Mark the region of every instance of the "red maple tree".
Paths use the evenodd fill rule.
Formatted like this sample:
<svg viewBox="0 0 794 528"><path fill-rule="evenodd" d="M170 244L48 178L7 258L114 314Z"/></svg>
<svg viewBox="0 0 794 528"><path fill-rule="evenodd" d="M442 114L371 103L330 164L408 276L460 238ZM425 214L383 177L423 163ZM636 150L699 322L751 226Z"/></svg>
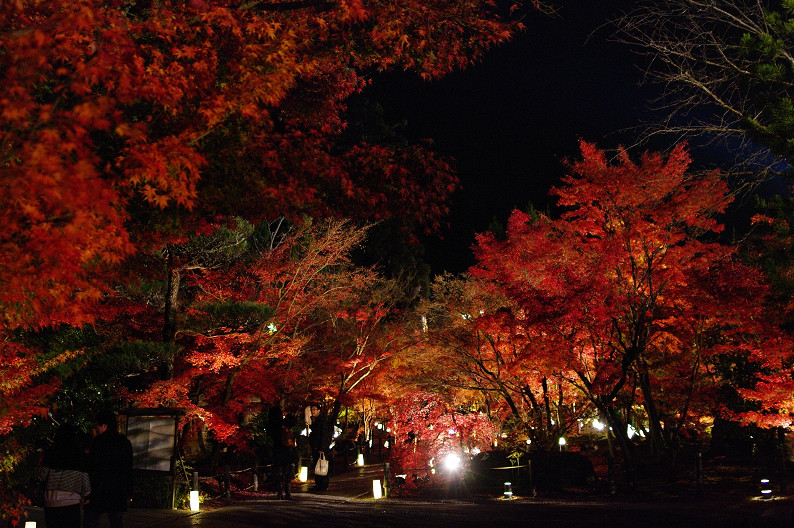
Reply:
<svg viewBox="0 0 794 528"><path fill-rule="evenodd" d="M723 212L730 201L725 182L716 174L696 175L687 173L690 160L683 145L675 148L667 157L648 152L635 164L623 150L612 163L595 145L581 143L582 160L569 164L571 172L553 192L564 211L558 221L545 217L534 219L519 211L512 213L504 242L489 234L480 235L475 249L478 262L471 274L492 282L515 303L514 324L533 344L535 351L562 359L572 376L567 380L587 397L611 427L630 464L633 450L626 426L645 431L652 447L670 460L687 428L696 427L698 415L718 412L711 392L717 383L709 366L712 354L758 346L747 337L767 335L758 324L765 290L758 273L737 262L736 249L715 239L722 229L714 215ZM641 416L634 415L637 404L644 410Z"/></svg>
<svg viewBox="0 0 794 528"><path fill-rule="evenodd" d="M506 20L489 1L381 3L352 0L337 2L294 1L154 1L92 0L36 2L12 1L0 4L0 164L5 190L0 197L0 291L0 333L3 337L0 379L0 432L25 421L39 395L22 391L43 368L36 351L9 337L13 332L62 324L79 326L96 320L98 300L114 291L116 265L136 249L146 252L181 240L222 216L241 215L257 222L283 215L344 215L384 218L396 212L432 230L447 210L446 199L458 184L448 162L421 146L399 147L338 143L347 96L364 87L371 72L399 67L411 69L428 78L436 78L479 58L488 47L508 39L521 23Z"/></svg>

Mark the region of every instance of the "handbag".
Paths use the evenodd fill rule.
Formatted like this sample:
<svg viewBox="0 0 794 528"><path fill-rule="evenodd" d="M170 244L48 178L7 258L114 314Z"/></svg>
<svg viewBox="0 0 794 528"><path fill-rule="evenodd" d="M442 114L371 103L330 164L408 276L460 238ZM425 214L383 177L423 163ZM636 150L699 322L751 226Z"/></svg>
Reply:
<svg viewBox="0 0 794 528"><path fill-rule="evenodd" d="M315 466L314 474L318 476L327 476L329 467L328 461L325 456L325 454L322 450Z"/></svg>

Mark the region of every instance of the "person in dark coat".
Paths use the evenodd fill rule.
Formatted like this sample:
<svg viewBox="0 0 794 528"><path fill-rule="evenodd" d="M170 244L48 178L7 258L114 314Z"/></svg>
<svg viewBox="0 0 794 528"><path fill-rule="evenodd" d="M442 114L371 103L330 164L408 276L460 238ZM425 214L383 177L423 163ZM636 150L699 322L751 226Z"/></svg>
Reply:
<svg viewBox="0 0 794 528"><path fill-rule="evenodd" d="M316 467L317 461L320 457L320 453L324 453L326 458L330 461L331 456L330 451L330 431L328 428L327 418L325 414L321 412L319 406L311 405L311 417L312 415L311 430L309 436L309 443L312 450L313 459L313 463L312 467ZM329 475L322 476L314 474L314 480L315 484L310 491L324 491L328 489L330 480Z"/></svg>
<svg viewBox="0 0 794 528"><path fill-rule="evenodd" d="M80 446L75 428L64 423L56 432L53 445L45 452L41 467L37 471L38 480L44 483L44 507L45 523L48 528L81 528L81 516L80 505L88 496L91 490L88 474L84 470L83 451Z"/></svg>
<svg viewBox="0 0 794 528"><path fill-rule="evenodd" d="M278 489L278 499L291 499L291 483L295 475L295 464L297 460L297 451L296 442L293 430L297 419L292 415L288 414L284 418L279 429L280 433L273 443L273 455L274 473L276 478Z"/></svg>
<svg viewBox="0 0 794 528"><path fill-rule="evenodd" d="M111 528L122 528L122 514L127 510L127 503L132 491L132 447L130 441L123 435L118 432L117 418L113 412L100 412L96 418L96 429L98 434L94 439L89 450L88 467L92 490L85 511L84 523L86 528L96 528L103 513L108 515Z"/></svg>

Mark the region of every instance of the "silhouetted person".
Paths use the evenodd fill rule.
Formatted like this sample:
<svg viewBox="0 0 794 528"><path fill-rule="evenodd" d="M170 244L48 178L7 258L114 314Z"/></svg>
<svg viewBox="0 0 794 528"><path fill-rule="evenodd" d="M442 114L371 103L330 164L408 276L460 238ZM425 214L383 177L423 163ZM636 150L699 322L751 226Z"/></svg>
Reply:
<svg viewBox="0 0 794 528"><path fill-rule="evenodd" d="M313 462L313 467L316 467L317 462L322 452L330 463L330 442L330 432L328 428L327 418L325 414L321 412L319 406L312 404L311 409L312 420L309 438L309 443L312 450ZM314 479L315 485L310 489L313 491L324 491L328 489L330 479L328 474L323 476L314 474Z"/></svg>
<svg viewBox="0 0 794 528"><path fill-rule="evenodd" d="M291 499L290 486L295 474L295 464L297 460L297 453L296 440L292 429L297 421L293 415L288 414L283 420L279 429L280 433L274 443L273 451L274 467L274 473L276 478L278 489L278 499Z"/></svg>
<svg viewBox="0 0 794 528"><path fill-rule="evenodd" d="M41 466L37 471L37 479L44 482L44 509L45 521L47 528L80 528L81 524L80 503L88 497L91 491L89 477L84 468L83 452L78 439L76 431L72 426L64 424L56 432L53 445L45 452Z"/></svg>
<svg viewBox="0 0 794 528"><path fill-rule="evenodd" d="M132 490L132 449L130 441L118 431L117 419L113 412L99 412L96 418L96 427L97 435L92 442L89 454L88 466L92 489L88 504L85 509L85 528L96 528L102 514L107 514L112 528L122 528L122 514L127 510L127 502Z"/></svg>

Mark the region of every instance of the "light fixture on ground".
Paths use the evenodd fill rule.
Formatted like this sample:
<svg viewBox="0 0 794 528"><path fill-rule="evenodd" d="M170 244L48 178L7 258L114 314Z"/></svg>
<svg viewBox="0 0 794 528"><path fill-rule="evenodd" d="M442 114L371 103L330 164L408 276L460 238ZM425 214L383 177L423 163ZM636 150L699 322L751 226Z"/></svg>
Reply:
<svg viewBox="0 0 794 528"><path fill-rule="evenodd" d="M357 459L357 464L359 467L363 467L365 465L364 461L364 457L363 453L359 453Z"/></svg>
<svg viewBox="0 0 794 528"><path fill-rule="evenodd" d="M382 494L382 490L381 481L378 479L372 481L373 489L373 495L374 499L381 499L383 495Z"/></svg>
<svg viewBox="0 0 794 528"><path fill-rule="evenodd" d="M773 493L771 487L770 480L764 477L761 481L761 496L764 498L771 498Z"/></svg>
<svg viewBox="0 0 794 528"><path fill-rule="evenodd" d="M26 521L24 525L24 528L36 528L37 526L37 525L36 521Z"/></svg>
<svg viewBox="0 0 794 528"><path fill-rule="evenodd" d="M308 467L306 466L301 466L299 471L298 480L303 483L307 482L308 478Z"/></svg>
<svg viewBox="0 0 794 528"><path fill-rule="evenodd" d="M192 490L189 494L190 511L199 511L200 507L199 494L199 490Z"/></svg>
<svg viewBox="0 0 794 528"><path fill-rule="evenodd" d="M505 482L504 485L504 489L503 498L506 499L512 499L513 495L511 482Z"/></svg>

